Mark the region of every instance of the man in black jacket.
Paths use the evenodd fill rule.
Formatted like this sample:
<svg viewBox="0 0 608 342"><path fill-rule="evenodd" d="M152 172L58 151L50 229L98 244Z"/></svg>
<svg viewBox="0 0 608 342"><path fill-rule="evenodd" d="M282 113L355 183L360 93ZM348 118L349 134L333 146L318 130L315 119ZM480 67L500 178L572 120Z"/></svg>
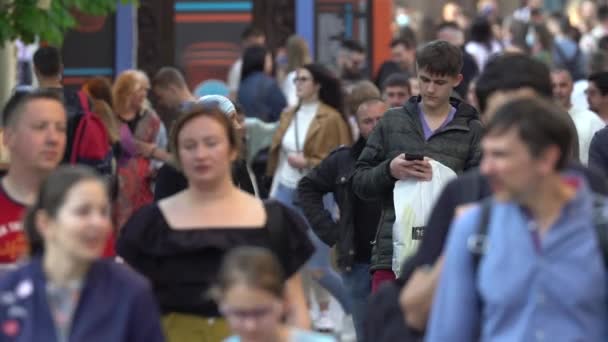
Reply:
<svg viewBox="0 0 608 342"><path fill-rule="evenodd" d="M368 139L366 145L357 162L353 180L353 189L356 195L365 200L382 201L383 207L382 217L375 241L371 259L372 283L372 292L382 283L395 278L393 271L393 240L392 231L395 220L395 213L393 199L393 190L395 182L399 180L411 179L419 181L429 181L433 178L430 158L459 173L477 166L480 159L479 141L481 136L482 128L477 111L471 106L449 96L462 79L462 53L460 49L444 41L434 41L421 48L417 53L417 65L420 88L420 96L411 98L404 106L390 109L379 123Z"/></svg>
<svg viewBox="0 0 608 342"><path fill-rule="evenodd" d="M356 114L357 123L360 133L360 139L351 147L340 147L333 152L299 182L298 191L301 207L315 232L323 242L330 246L336 246L338 266L341 270L345 286L353 302L353 317L358 338L361 342L364 314L367 304L367 298L371 291L371 277L369 271L369 265L371 254L371 245L380 216L381 207L378 202L364 202L354 195L351 186L351 178L356 161L364 147L367 138L387 109L386 104L379 98L365 101L359 107ZM333 221L329 212L323 208L323 195L332 192L339 207L340 218L337 223Z"/></svg>
<svg viewBox="0 0 608 342"><path fill-rule="evenodd" d="M391 341L397 336L403 341L419 341L425 326L438 276L441 269L439 261L451 222L455 214L469 205L491 195L491 190L487 181L480 173L477 168L448 183L436 202L427 224L427 229L416 254L404 263L401 278L395 283L387 284L371 300L370 306L376 308L376 315L368 317L365 336L374 336L376 341ZM514 96L542 96L548 98L552 96L551 80L549 70L543 63L522 54L504 54L496 57L488 62L478 81L476 90L480 105L485 114L482 118L486 120L496 106ZM608 194L605 179L573 162L570 169L583 174L594 193ZM576 161L576 152L579 148L573 146L572 159ZM576 133L573 121L572 130ZM573 143L577 141L575 133ZM400 302L396 299L401 295Z"/></svg>

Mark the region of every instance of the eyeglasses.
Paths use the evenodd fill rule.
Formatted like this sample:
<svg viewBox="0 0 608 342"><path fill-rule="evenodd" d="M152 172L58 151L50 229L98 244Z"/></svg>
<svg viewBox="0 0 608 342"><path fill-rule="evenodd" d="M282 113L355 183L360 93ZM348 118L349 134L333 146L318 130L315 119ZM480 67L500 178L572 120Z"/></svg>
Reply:
<svg viewBox="0 0 608 342"><path fill-rule="evenodd" d="M295 78L294 79L294 83L302 82L306 82L312 79L308 77L297 77Z"/></svg>
<svg viewBox="0 0 608 342"><path fill-rule="evenodd" d="M247 320L261 321L269 317L271 313L273 313L275 309L275 306L271 305L270 306L266 306L249 309L240 309L223 306L220 308L220 312L226 317L226 319L234 323L238 323Z"/></svg>

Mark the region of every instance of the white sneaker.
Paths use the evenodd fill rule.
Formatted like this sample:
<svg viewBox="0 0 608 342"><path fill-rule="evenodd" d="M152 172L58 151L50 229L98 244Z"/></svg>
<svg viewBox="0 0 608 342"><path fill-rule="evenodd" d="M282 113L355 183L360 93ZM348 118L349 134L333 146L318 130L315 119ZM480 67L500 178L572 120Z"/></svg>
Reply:
<svg viewBox="0 0 608 342"><path fill-rule="evenodd" d="M330 319L329 312L327 311L321 311L314 322L313 325L315 329L316 330L320 332L325 332L330 333L334 331L335 329L335 325L331 318Z"/></svg>
<svg viewBox="0 0 608 342"><path fill-rule="evenodd" d="M340 341L343 342L355 342L357 341L353 318L352 315L344 315L342 321L342 326L340 336Z"/></svg>

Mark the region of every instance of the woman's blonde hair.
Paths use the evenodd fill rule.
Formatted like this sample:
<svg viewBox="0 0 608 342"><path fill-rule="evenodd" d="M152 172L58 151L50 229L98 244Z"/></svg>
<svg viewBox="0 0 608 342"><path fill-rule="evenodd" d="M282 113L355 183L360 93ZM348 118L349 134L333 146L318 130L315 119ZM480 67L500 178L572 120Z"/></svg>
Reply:
<svg viewBox="0 0 608 342"><path fill-rule="evenodd" d="M112 89L113 107L117 114L123 113L128 111L130 97L144 84L150 85L150 82L147 76L143 71L137 70L128 70L121 73L116 79Z"/></svg>
<svg viewBox="0 0 608 342"><path fill-rule="evenodd" d="M288 38L286 45L288 63L287 72L293 71L311 62L311 59L307 42L301 36L293 35Z"/></svg>

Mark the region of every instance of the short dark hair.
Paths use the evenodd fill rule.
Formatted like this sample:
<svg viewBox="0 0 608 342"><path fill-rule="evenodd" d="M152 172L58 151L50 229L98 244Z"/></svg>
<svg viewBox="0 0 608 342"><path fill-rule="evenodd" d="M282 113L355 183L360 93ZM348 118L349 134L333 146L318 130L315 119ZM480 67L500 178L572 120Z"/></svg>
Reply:
<svg viewBox="0 0 608 342"><path fill-rule="evenodd" d="M498 108L495 114L486 125L484 136L500 135L513 128L517 128L519 136L534 157L539 157L549 146L557 146L561 152L560 157L555 166L555 170L563 170L570 159L573 147L572 142L575 138L569 122L569 114L545 99L530 97L523 97L509 101Z"/></svg>
<svg viewBox="0 0 608 342"><path fill-rule="evenodd" d="M447 42L436 40L425 45L418 50L416 54L417 70L425 70L434 75L447 76L455 76L461 73L463 62L463 57L461 49Z"/></svg>
<svg viewBox="0 0 608 342"><path fill-rule="evenodd" d="M597 72L589 76L588 81L594 83L596 87L600 90L601 94L604 95L608 94L608 71L600 71L602 72Z"/></svg>
<svg viewBox="0 0 608 342"><path fill-rule="evenodd" d="M416 45L414 41L405 37L399 37L393 39L390 44L390 47L393 48L399 45L403 45L406 50L415 49Z"/></svg>
<svg viewBox="0 0 608 342"><path fill-rule="evenodd" d="M43 76L48 77L57 76L61 72L62 60L61 54L58 48L51 46L44 46L46 47L41 47L34 53L33 58L34 65L37 71Z"/></svg>
<svg viewBox="0 0 608 342"><path fill-rule="evenodd" d="M470 37L471 41L480 43L485 44L490 44L491 40L492 40L493 36L491 25L488 19L484 17L476 17L471 25L470 30Z"/></svg>
<svg viewBox="0 0 608 342"><path fill-rule="evenodd" d="M542 8L532 8L530 11L530 17L534 17L539 16L543 14L543 12Z"/></svg>
<svg viewBox="0 0 608 342"><path fill-rule="evenodd" d="M572 80L572 74L569 69L559 66L555 66L550 69L551 74L562 73L566 73Z"/></svg>
<svg viewBox="0 0 608 342"><path fill-rule="evenodd" d="M45 89L41 89L28 93L14 93L5 106L2 115L2 125L5 127L14 125L19 117L20 117L25 107L31 102L43 99L56 101L62 105L65 109L63 100L60 94L51 90Z"/></svg>
<svg viewBox="0 0 608 342"><path fill-rule="evenodd" d="M250 25L244 29L241 35L241 40L243 41L253 37L256 37L265 36L265 33L260 29L252 25Z"/></svg>
<svg viewBox="0 0 608 342"><path fill-rule="evenodd" d="M6 126L7 120L12 116L14 111L16 107L24 96L31 92L30 90L21 90L15 89L14 93L13 93L5 104L2 111L2 126Z"/></svg>
<svg viewBox="0 0 608 342"><path fill-rule="evenodd" d="M406 87L410 90L409 92L411 93L409 78L409 77L410 76L405 73L394 73L389 76L385 80L382 85L382 90L384 90L388 87Z"/></svg>
<svg viewBox="0 0 608 342"><path fill-rule="evenodd" d="M412 46L412 48L416 48L417 44L417 39L416 32L409 26L403 26L399 29L398 36L398 37L410 42Z"/></svg>
<svg viewBox="0 0 608 342"><path fill-rule="evenodd" d="M179 88L187 88L187 85L183 75L177 68L169 66L165 66L158 70L158 72L154 76L152 82L153 87L158 87L165 88L171 85L175 86Z"/></svg>
<svg viewBox="0 0 608 342"><path fill-rule="evenodd" d="M488 97L494 92L499 91L515 90L524 87L529 87L542 96L549 98L552 96L552 83L549 69L546 64L533 57L518 53L507 53L494 56L488 61L477 81L475 90L481 112L485 111Z"/></svg>
<svg viewBox="0 0 608 342"><path fill-rule="evenodd" d="M241 71L241 80L243 80L251 74L255 72L264 72L265 60L266 56L269 52L265 47L257 45L248 47L243 54L243 61Z"/></svg>
<svg viewBox="0 0 608 342"><path fill-rule="evenodd" d="M341 47L344 49L351 51L360 53L364 53L365 49L361 43L353 39L347 39L342 41Z"/></svg>

